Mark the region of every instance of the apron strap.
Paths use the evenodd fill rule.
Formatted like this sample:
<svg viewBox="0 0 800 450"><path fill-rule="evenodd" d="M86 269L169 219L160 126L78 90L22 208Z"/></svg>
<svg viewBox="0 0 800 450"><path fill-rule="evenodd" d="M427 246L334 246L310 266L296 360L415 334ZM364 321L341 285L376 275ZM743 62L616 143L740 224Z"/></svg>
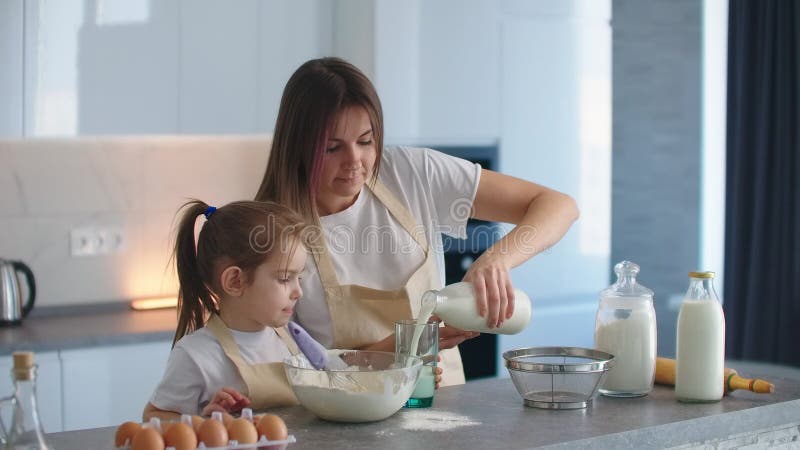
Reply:
<svg viewBox="0 0 800 450"><path fill-rule="evenodd" d="M217 314L211 314L209 319L206 325L218 341L227 357L232 361L239 371L249 389L250 383L247 381L255 376L253 368L245 362L242 356L238 345L227 327Z"/></svg>
<svg viewBox="0 0 800 450"><path fill-rule="evenodd" d="M288 331L285 326L278 328L274 328L276 332L281 339L287 346L289 350L292 355L296 355L299 353L299 349L296 343Z"/></svg>
<svg viewBox="0 0 800 450"><path fill-rule="evenodd" d="M430 249L423 228L419 226L409 211L380 180L376 180L374 184L367 183L366 185L375 196L387 209L403 228L422 248L427 258ZM318 271L323 288L327 291L338 289L340 285L322 232L314 234L311 241L312 252Z"/></svg>
<svg viewBox="0 0 800 450"><path fill-rule="evenodd" d="M340 285L331 259L328 253L327 246L322 231L312 234L310 245L311 252L317 267L318 272L320 277L321 283L325 290L331 289Z"/></svg>
<svg viewBox="0 0 800 450"><path fill-rule="evenodd" d="M408 209L381 181L376 179L374 185L368 186L377 199L386 206L390 213L421 247L427 256L429 250L423 227L419 226Z"/></svg>
<svg viewBox="0 0 800 450"><path fill-rule="evenodd" d="M227 327L217 314L212 313L206 325L219 342L225 354L236 366L249 390L253 381L258 379L256 365L251 365L246 362L242 356L238 345ZM273 328L282 341L286 344L292 355L296 355L299 351L298 347L284 326L280 328Z"/></svg>

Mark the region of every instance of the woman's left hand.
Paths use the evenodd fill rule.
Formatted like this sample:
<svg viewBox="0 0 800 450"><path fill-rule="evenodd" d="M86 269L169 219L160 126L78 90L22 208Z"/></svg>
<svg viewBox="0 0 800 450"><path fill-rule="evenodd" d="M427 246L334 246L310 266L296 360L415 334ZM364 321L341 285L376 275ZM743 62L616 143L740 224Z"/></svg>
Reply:
<svg viewBox="0 0 800 450"><path fill-rule="evenodd" d="M494 253L490 249L482 254L478 259L473 262L462 280L472 282L475 289L477 308L480 315L487 318L487 327L492 328L500 326L504 321L512 316L514 311L514 291L509 272L509 268L500 254Z"/></svg>
<svg viewBox="0 0 800 450"><path fill-rule="evenodd" d="M438 365L441 361L441 356L437 355L437 365L435 369L435 389L439 389L442 380L443 368Z"/></svg>
<svg viewBox="0 0 800 450"><path fill-rule="evenodd" d="M445 323L445 325L439 328L439 340L438 349L441 350L449 349L457 346L466 340L474 338L481 334L478 332L464 330L450 326ZM433 315L430 320L441 321L440 317Z"/></svg>

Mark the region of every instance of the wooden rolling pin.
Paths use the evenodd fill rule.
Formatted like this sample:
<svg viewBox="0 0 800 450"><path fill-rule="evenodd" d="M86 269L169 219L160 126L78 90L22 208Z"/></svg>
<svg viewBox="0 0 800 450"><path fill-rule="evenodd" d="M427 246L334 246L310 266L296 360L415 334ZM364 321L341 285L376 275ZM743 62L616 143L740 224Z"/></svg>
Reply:
<svg viewBox="0 0 800 450"><path fill-rule="evenodd" d="M774 385L766 381L759 379L747 379L739 376L735 370L730 368L725 368L724 377L723 381L725 395L731 391L739 389L747 390L758 393L770 393L774 392ZM655 383L674 386L676 375L676 361L672 359L657 357L656 364Z"/></svg>

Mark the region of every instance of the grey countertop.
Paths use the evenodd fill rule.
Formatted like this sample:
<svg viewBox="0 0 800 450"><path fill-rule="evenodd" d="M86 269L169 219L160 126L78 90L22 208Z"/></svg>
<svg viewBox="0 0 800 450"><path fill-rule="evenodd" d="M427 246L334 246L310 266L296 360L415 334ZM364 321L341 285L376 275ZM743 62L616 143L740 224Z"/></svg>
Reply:
<svg viewBox="0 0 800 450"><path fill-rule="evenodd" d="M790 425L796 434L800 419L800 370L760 364L729 363L743 375L767 379L776 385L776 393L767 395L736 391L716 404L687 404L676 402L672 388L658 386L646 397L627 399L600 397L588 409L567 411L543 410L525 407L509 379L487 379L438 390L433 407L426 409L403 409L385 421L363 424L337 424L320 420L301 407L284 408L274 411L283 417L297 442L288 446L288 450L318 449L403 449L440 448L463 449L483 448L500 449L523 449L539 447L592 448L661 448L696 443ZM113 448L114 427L51 434L46 437L55 449Z"/></svg>
<svg viewBox="0 0 800 450"><path fill-rule="evenodd" d="M129 308L126 302L81 306L41 308L23 320L22 325L18 326L0 328L0 355L10 355L13 351L22 350L42 352L110 345L120 345L172 339L177 325L177 313L175 308L146 311L135 311Z"/></svg>

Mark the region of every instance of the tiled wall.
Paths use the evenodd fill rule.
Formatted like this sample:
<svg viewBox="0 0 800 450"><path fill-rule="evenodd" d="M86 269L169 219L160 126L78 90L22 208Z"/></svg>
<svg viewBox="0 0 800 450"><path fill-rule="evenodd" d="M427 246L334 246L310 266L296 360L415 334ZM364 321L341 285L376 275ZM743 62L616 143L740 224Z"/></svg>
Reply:
<svg viewBox="0 0 800 450"><path fill-rule="evenodd" d="M176 211L187 198L197 198L216 205L235 200L252 198L258 188L267 161L270 139L265 136L148 136L56 139L0 140L0 258L21 260L31 266L37 281L37 306L53 306L116 301L176 294L176 284L173 267L168 266ZM70 253L70 233L73 229L86 226L119 227L124 231L125 245L121 252L109 255L73 257Z"/></svg>

